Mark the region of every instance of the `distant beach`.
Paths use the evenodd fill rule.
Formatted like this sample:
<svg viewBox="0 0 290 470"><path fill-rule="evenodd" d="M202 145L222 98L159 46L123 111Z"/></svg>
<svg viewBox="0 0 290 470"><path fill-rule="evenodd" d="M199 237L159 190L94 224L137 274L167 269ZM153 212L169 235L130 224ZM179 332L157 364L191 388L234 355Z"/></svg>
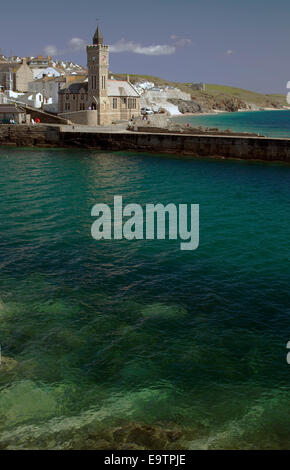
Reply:
<svg viewBox="0 0 290 470"><path fill-rule="evenodd" d="M183 113L182 116L207 116L209 115L214 116L222 114L234 114L229 111L221 110L212 110L211 112L197 113ZM249 112L254 113L264 111L290 111L290 107L285 107L283 108L264 108L261 110L249 110L245 111L244 109L240 109L236 112L242 113L240 112ZM172 116L175 117L181 117L180 113L179 115Z"/></svg>
<svg viewBox="0 0 290 470"><path fill-rule="evenodd" d="M213 127L221 129L221 130L230 129L235 132L252 132L269 137L290 137L290 109L279 110L281 109L272 110L254 111L241 111L233 113L227 112L221 112L197 114L185 114L187 115L173 117L174 121L180 123L189 123L193 126L198 127L198 126Z"/></svg>

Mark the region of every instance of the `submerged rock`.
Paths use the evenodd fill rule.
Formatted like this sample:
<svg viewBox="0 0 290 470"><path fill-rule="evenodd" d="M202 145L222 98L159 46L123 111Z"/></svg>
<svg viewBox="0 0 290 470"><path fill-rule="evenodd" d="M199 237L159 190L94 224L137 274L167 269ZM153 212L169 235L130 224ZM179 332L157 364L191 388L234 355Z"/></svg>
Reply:
<svg viewBox="0 0 290 470"><path fill-rule="evenodd" d="M156 303L148 305L141 310L141 315L145 318L158 318L171 319L183 317L187 314L186 310L179 306L171 305L167 305L160 303Z"/></svg>
<svg viewBox="0 0 290 470"><path fill-rule="evenodd" d="M0 318L3 318L2 312L4 312L4 304L0 299Z"/></svg>
<svg viewBox="0 0 290 470"><path fill-rule="evenodd" d="M86 434L81 431L77 439L70 440L69 449L80 450L165 450L175 448L182 448L182 444L179 441L183 435L182 431L176 428L163 428L158 425L150 425L132 422L124 425L103 430L93 431L92 429Z"/></svg>
<svg viewBox="0 0 290 470"><path fill-rule="evenodd" d="M0 373L3 372L10 372L15 370L18 366L19 365L18 362L11 358L2 356L0 360Z"/></svg>
<svg viewBox="0 0 290 470"><path fill-rule="evenodd" d="M145 449L158 450L167 449L170 443L178 441L182 435L182 431L175 429L168 429L155 425L150 425L135 423L130 423L129 425L117 428L113 432L113 437L115 445L120 446L125 449L132 449L138 446L138 448Z"/></svg>

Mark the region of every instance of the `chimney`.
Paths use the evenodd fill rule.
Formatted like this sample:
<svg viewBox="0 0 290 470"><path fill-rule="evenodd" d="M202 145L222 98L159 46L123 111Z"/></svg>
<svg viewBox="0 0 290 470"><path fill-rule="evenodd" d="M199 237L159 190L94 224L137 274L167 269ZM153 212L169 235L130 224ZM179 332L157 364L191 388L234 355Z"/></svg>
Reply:
<svg viewBox="0 0 290 470"><path fill-rule="evenodd" d="M130 78L128 74L127 77L127 82L130 82Z"/></svg>

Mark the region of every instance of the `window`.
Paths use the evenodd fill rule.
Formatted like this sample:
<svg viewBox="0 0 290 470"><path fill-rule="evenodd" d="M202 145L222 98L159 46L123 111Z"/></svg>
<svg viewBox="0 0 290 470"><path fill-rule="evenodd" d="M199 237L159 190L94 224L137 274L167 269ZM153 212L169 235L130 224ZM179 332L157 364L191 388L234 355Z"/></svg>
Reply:
<svg viewBox="0 0 290 470"><path fill-rule="evenodd" d="M104 90L106 87L106 76L102 76L102 89Z"/></svg>
<svg viewBox="0 0 290 470"><path fill-rule="evenodd" d="M85 103L80 103L80 111L85 110Z"/></svg>
<svg viewBox="0 0 290 470"><path fill-rule="evenodd" d="M69 94L66 94L66 100L69 100Z"/></svg>
<svg viewBox="0 0 290 470"><path fill-rule="evenodd" d="M84 100L84 94L81 94L81 100Z"/></svg>
<svg viewBox="0 0 290 470"><path fill-rule="evenodd" d="M127 98L122 98L122 103L126 105L127 103Z"/></svg>
<svg viewBox="0 0 290 470"><path fill-rule="evenodd" d="M68 111L70 110L70 103L65 103L65 110Z"/></svg>
<svg viewBox="0 0 290 470"><path fill-rule="evenodd" d="M97 82L96 78L97 78L94 74L92 77L92 89L96 89L97 87Z"/></svg>
<svg viewBox="0 0 290 470"><path fill-rule="evenodd" d="M77 99L76 98L75 94L73 94L73 100Z"/></svg>
<svg viewBox="0 0 290 470"><path fill-rule="evenodd" d="M113 98L113 109L117 109L117 98Z"/></svg>
<svg viewBox="0 0 290 470"><path fill-rule="evenodd" d="M136 109L136 103L137 105L136 98L129 98L128 101L128 108L131 109Z"/></svg>

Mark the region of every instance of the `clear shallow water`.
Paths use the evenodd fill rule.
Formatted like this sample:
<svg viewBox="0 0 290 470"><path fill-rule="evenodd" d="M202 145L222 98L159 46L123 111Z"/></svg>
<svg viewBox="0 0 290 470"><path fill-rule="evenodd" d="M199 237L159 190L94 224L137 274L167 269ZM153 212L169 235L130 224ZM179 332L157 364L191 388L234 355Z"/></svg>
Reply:
<svg viewBox="0 0 290 470"><path fill-rule="evenodd" d="M194 126L198 126L217 127L222 130L229 129L236 132L251 132L270 137L277 137L281 138L285 137L290 138L290 111L286 110L284 111L269 111L247 112L227 113L215 115L193 116L183 116L174 119L178 122L182 122L189 123Z"/></svg>
<svg viewBox="0 0 290 470"><path fill-rule="evenodd" d="M290 367L286 362L286 344L290 338L289 247L290 167L285 165L209 160L190 160L144 155L71 150L28 150L0 149L0 336L3 356L17 362L5 361L0 373L0 448L155 448L289 448L290 422ZM126 203L200 203L200 248L194 252L180 252L178 241L94 241L91 237L91 208L97 201L112 204L114 194L122 194Z"/></svg>

